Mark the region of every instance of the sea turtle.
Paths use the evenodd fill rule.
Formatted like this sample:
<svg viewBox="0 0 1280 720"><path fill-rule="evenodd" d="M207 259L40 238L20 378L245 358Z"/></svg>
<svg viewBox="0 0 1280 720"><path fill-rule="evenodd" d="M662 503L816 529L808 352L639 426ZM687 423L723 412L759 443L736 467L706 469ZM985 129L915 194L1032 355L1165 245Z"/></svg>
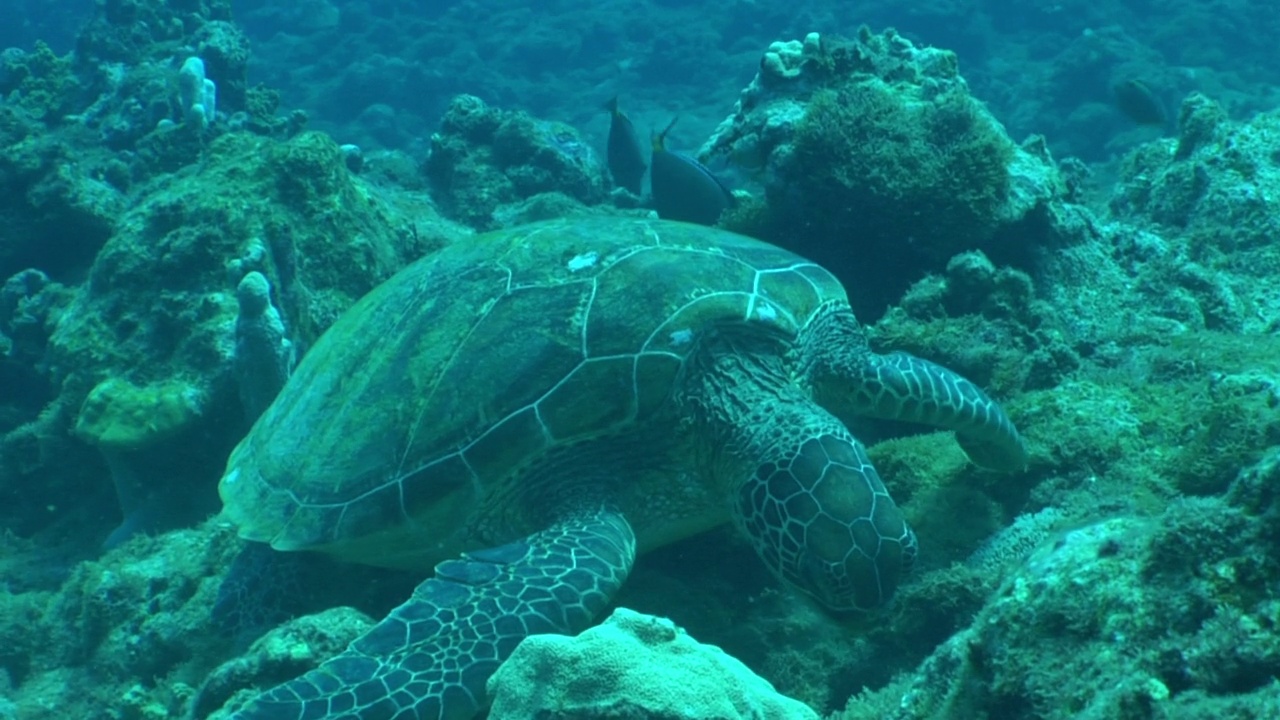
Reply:
<svg viewBox="0 0 1280 720"><path fill-rule="evenodd" d="M226 516L247 540L382 566L435 569L408 600L336 658L249 701L237 718L469 718L486 708L485 681L526 635L579 632L605 607L626 578L637 554L732 520L775 574L835 610L868 610L886 603L914 561L917 541L846 422L858 416L916 421L953 430L969 457L985 467L1014 472L1026 462L1023 442L1003 410L977 387L950 370L904 353L872 353L835 277L820 266L772 245L713 228L649 219L601 216L550 221L462 240L413 264L369 293L324 334L230 458L220 485Z"/></svg>

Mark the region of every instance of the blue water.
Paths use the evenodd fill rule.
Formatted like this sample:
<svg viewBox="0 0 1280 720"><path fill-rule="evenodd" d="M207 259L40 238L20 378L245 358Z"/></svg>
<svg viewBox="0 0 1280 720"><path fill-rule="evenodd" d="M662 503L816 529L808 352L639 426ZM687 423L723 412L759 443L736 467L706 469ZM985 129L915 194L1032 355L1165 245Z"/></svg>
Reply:
<svg viewBox="0 0 1280 720"><path fill-rule="evenodd" d="M674 2L601 2L584 12L578 3L429 2L319 2L296 5L238 0L230 6L253 45L250 79L280 89L288 106L305 109L320 128L353 142L419 149L452 95L464 91L505 107L515 107L603 134L598 105L614 93L624 94L639 126L660 128L674 112L684 116L678 135L692 143L711 130L754 72L754 58L769 42L818 30L851 33L858 26L893 27L917 43L956 51L965 80L1018 140L1033 132L1046 135L1056 154L1099 161L1127 149L1138 139L1110 107L1112 85L1125 78L1142 77L1171 109L1190 91L1208 92L1241 118L1274 106L1280 75L1271 46L1280 22L1264 1L1228 4L1074 1L1034 3L971 0L904 8L897 2L834 3L815 0L713 4ZM60 52L70 49L92 3L15 0L0 7L0 47L29 47L39 39ZM359 120L386 107L392 118L375 131Z"/></svg>
<svg viewBox="0 0 1280 720"><path fill-rule="evenodd" d="M458 682L470 699L447 694L446 712L505 720L584 706L583 718L636 704L633 716L889 718L1280 718L1280 88L1280 12L1268 1L570 0L0 0L0 719L207 717L260 697L243 718L341 717L344 701L435 708L430 679L473 631L505 658L528 627L628 645L576 665L531 642L486 692L484 662ZM637 195L611 179L610 152L634 154L612 170L650 168ZM745 675L693 640L720 647L774 687L736 685ZM720 226L754 241L657 220L718 214ZM350 547L352 527L365 539L384 529L411 529L383 544ZM499 257L526 224L563 218ZM543 443L579 433L565 455L540 455ZM622 584L633 533L642 552ZM716 698L757 712L716 713ZM414 672L409 691L386 690Z"/></svg>

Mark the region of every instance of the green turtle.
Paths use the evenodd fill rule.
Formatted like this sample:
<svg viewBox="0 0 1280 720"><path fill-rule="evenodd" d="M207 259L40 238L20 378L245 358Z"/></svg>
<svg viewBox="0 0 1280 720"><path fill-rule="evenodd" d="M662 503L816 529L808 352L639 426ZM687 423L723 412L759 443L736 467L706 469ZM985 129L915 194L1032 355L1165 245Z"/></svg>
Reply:
<svg viewBox="0 0 1280 720"><path fill-rule="evenodd" d="M227 516L243 537L284 551L315 550L355 562L434 571L411 598L335 658L250 700L237 718L470 718L486 708L485 681L525 636L543 633L575 633L588 626L624 582L637 554L731 521L775 574L834 610L870 610L887 602L918 552L915 537L846 422L857 417L905 419L951 429L970 458L985 467L1014 472L1025 465L1025 446L1005 412L979 388L950 370L907 354L871 352L836 277L821 267L778 247L721 230L658 220L601 216L558 220L490 233L457 243L411 265L363 297L322 336L232 455L219 487Z"/></svg>

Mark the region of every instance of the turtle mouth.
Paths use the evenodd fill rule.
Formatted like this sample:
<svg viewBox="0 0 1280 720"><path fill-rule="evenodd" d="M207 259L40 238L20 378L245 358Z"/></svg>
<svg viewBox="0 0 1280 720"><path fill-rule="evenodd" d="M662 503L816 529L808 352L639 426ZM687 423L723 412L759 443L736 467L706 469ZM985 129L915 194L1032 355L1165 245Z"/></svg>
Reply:
<svg viewBox="0 0 1280 720"><path fill-rule="evenodd" d="M842 614L853 614L873 611L888 605L902 582L911 572L916 554L916 539L910 528L905 528L902 539L896 542L879 541L874 548L864 548L856 543L839 558L829 557L811 547L805 549L796 558L796 571L792 582L831 611Z"/></svg>
<svg viewBox="0 0 1280 720"><path fill-rule="evenodd" d="M810 551L805 551L800 558L799 586L829 609L836 612L857 612L871 609L858 602L857 593L843 565L823 560Z"/></svg>

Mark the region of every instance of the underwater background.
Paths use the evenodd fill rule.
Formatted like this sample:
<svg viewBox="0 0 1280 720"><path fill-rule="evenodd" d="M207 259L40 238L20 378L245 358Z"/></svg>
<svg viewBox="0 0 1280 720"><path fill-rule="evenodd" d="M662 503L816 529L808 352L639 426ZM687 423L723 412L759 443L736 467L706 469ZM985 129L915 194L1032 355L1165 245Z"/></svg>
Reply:
<svg viewBox="0 0 1280 720"><path fill-rule="evenodd" d="M1152 718L1280 718L1280 63L1275 61L1280 14L1265 0L931 0L919 3L749 0L507 1L4 0L0 23L0 719L225 717L257 692L317 667L410 595L421 576L246 549L219 513L218 484L228 457L299 357L360 297L413 261L482 233L545 219L605 214L706 220L812 258L840 277L876 351L905 351L956 370L998 399L1028 442L1028 468L1008 475L978 469L947 435L884 422L856 430L921 543L915 570L886 610L852 617L831 615L774 579L730 526L643 555L613 605L670 620L689 635L628 650L650 670L602 695L491 713L490 717ZM627 118L631 143L621 149L609 136ZM729 673L706 689L692 676ZM649 626L618 613L618 627ZM707 705L679 705L685 691Z"/></svg>

